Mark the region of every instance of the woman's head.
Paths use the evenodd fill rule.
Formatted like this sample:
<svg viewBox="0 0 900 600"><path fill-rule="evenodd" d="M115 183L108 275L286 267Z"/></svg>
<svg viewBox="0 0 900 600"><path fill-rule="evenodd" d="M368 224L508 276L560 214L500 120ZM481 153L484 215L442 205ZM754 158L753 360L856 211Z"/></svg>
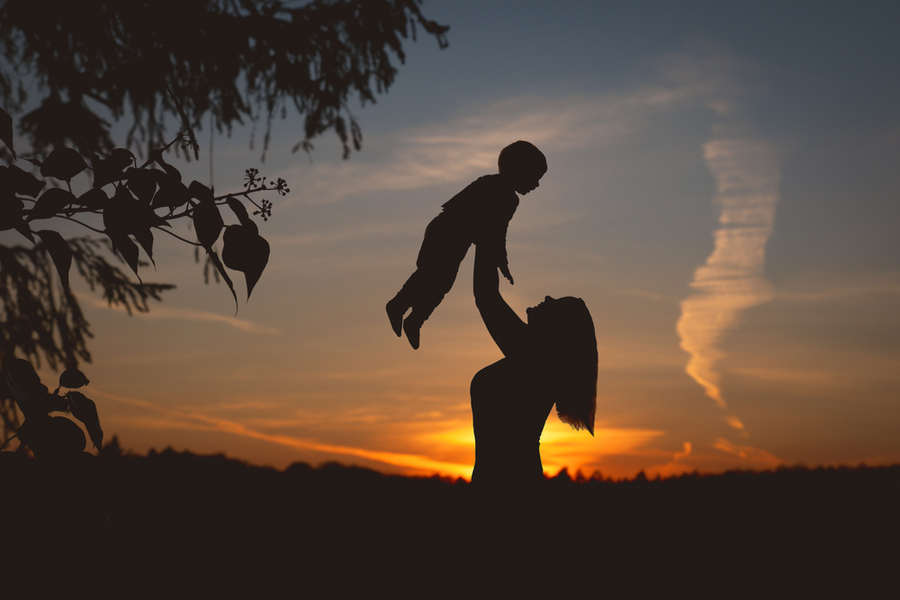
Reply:
<svg viewBox="0 0 900 600"><path fill-rule="evenodd" d="M596 405L596 389L598 373L598 351L593 321L585 303L580 298L566 297L558 299L546 297L544 302L527 310L529 326L535 328L544 352L542 359L548 365L552 388L559 418L576 429L587 429L593 436Z"/></svg>

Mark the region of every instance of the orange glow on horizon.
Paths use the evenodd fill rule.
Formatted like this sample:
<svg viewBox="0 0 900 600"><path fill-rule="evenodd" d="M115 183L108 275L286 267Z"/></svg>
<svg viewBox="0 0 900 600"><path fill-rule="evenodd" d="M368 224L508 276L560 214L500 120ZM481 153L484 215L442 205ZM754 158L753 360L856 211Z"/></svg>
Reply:
<svg viewBox="0 0 900 600"><path fill-rule="evenodd" d="M149 410L154 414L115 419L117 423L141 429L182 429L220 432L266 442L293 449L349 458L359 458L399 468L409 475L434 475L470 480L474 461L474 433L469 422L458 421L443 422L436 431L420 431L392 441L391 446L405 446L413 451L393 451L326 443L284 434L272 434L259 431L235 420L213 417L194 410L182 410L162 407L147 401L119 396L94 389L93 394L108 400ZM574 430L552 416L545 427L541 442L542 461L546 475L554 476L565 467L573 474L579 470L589 477L598 467L598 460L611 456L640 454L647 444L665 433L657 430L630 428L597 427L594 438L583 431ZM604 474L627 475L624 471L612 465L604 465Z"/></svg>

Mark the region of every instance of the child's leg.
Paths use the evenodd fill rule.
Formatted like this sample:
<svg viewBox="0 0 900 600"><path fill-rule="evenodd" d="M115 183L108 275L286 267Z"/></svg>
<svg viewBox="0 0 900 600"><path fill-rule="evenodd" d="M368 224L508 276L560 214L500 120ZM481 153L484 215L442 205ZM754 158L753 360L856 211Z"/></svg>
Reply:
<svg viewBox="0 0 900 600"><path fill-rule="evenodd" d="M387 303L386 309L392 329L399 338L401 335L401 327L403 320L403 316L412 304L403 296L403 288L394 298Z"/></svg>
<svg viewBox="0 0 900 600"><path fill-rule="evenodd" d="M434 299L430 297L428 302L421 302L413 305L412 310L407 318L403 321L402 326L403 330L406 334L408 340L413 349L418 349L419 345L420 329L424 322L428 318L439 303L443 297L442 293L439 298Z"/></svg>
<svg viewBox="0 0 900 600"><path fill-rule="evenodd" d="M429 264L425 268L418 268L407 280L399 291L387 304L386 309L392 328L397 336L401 336L401 326L405 313L412 307L430 304L433 295L431 291L434 286L429 273ZM418 328L440 301L439 297L425 317L420 319L421 310L417 318Z"/></svg>
<svg viewBox="0 0 900 600"><path fill-rule="evenodd" d="M420 268L414 275L419 274L420 287L421 293L416 301L412 306L412 310L403 322L402 326L412 347L417 350L419 343L419 331L424 322L428 319L447 293L451 289L457 275L459 263L465 255L467 247L461 251L459 260L451 264L443 264L440 269L431 269L427 274Z"/></svg>
<svg viewBox="0 0 900 600"><path fill-rule="evenodd" d="M428 224L417 260L417 269L410 277L399 292L388 304L386 308L393 330L399 337L401 325L414 349L418 347L419 329L451 288L455 280L459 265L467 252L470 243L461 237L454 223L442 213ZM404 321L403 316L410 306L413 310Z"/></svg>

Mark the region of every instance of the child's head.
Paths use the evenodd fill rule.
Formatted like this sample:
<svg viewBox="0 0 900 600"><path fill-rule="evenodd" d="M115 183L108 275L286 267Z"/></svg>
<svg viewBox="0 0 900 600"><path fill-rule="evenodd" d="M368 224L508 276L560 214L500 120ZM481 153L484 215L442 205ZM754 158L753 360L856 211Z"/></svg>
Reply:
<svg viewBox="0 0 900 600"><path fill-rule="evenodd" d="M498 160L499 173L512 181L514 189L521 194L525 194L539 186L538 182L547 170L546 156L531 143L520 140L504 148L500 153Z"/></svg>

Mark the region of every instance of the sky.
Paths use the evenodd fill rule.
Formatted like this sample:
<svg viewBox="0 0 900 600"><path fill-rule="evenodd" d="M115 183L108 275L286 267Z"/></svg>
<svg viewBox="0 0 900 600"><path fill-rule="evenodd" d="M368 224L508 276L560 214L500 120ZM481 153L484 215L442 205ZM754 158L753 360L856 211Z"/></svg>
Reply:
<svg viewBox="0 0 900 600"><path fill-rule="evenodd" d="M445 51L420 31L388 93L365 107L351 105L364 133L363 150L342 161L339 143L326 135L309 155L289 151L303 136L299 118L277 121L265 164L248 128L212 139L215 190L241 190L245 168L288 180L289 196L270 195L274 216L259 229L272 245L271 260L248 302L238 276L239 312L224 285L205 285L191 247L158 236L155 271L142 272L144 280L178 285L145 315L127 316L73 281L95 337L89 342L94 362L82 365L105 432L136 453L166 448L214 453L281 469L294 462L355 464L390 473L469 477L475 457L468 384L477 371L502 357L481 323L471 291L471 250L453 289L423 328L420 350L392 333L384 307L413 270L425 227L447 200L480 175L495 173L498 150L521 138L542 149L550 166L538 189L524 197L508 229L508 252L515 285L504 282L500 291L520 316L547 296L581 296L594 316L600 358L596 435L573 431L551 414L542 437L541 454L548 475L563 469L615 478L777 467L900 463L900 151L899 4L888 2L571 2L426 0L423 13L450 27ZM199 163L177 163L187 178L210 184L209 130Z"/></svg>

